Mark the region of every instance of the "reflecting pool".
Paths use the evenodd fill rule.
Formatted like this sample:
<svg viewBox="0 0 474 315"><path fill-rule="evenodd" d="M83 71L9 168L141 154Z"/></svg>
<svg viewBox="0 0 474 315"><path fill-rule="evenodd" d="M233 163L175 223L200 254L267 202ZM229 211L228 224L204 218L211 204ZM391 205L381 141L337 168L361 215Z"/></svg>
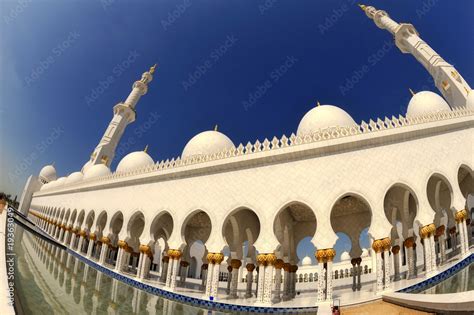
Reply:
<svg viewBox="0 0 474 315"><path fill-rule="evenodd" d="M453 293L469 291L474 290L474 263L471 263L470 265L464 268L457 273L451 277L436 285L424 291L419 292L425 294L436 294Z"/></svg>
<svg viewBox="0 0 474 315"><path fill-rule="evenodd" d="M15 251L17 259L15 278L16 294L17 292L16 302L24 314L164 314L226 314L219 311L210 311L168 300L139 290L107 276L97 271L56 246L52 245L17 226L15 238Z"/></svg>

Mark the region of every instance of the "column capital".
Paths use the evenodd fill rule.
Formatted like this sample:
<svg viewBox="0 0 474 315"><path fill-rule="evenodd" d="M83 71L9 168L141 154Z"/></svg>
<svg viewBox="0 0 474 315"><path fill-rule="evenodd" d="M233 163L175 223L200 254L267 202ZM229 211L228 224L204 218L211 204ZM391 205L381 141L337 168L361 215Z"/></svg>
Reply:
<svg viewBox="0 0 474 315"><path fill-rule="evenodd" d="M168 263L169 262L169 258L171 257L167 256L163 256L162 261L164 263Z"/></svg>
<svg viewBox="0 0 474 315"><path fill-rule="evenodd" d="M108 237L104 236L101 238L101 242L104 244L109 245L111 241Z"/></svg>
<svg viewBox="0 0 474 315"><path fill-rule="evenodd" d="M185 261L181 261L180 264L180 266L185 268L189 266L189 262Z"/></svg>
<svg viewBox="0 0 474 315"><path fill-rule="evenodd" d="M410 238L405 239L403 243L405 247L410 248L414 247L415 242L413 237L408 237Z"/></svg>
<svg viewBox="0 0 474 315"><path fill-rule="evenodd" d="M247 271L249 272L253 272L255 269L255 265L252 263L248 263L246 266Z"/></svg>
<svg viewBox="0 0 474 315"><path fill-rule="evenodd" d="M230 263L230 264L232 268L239 269L242 265L242 264L241 260L236 259L232 259Z"/></svg>
<svg viewBox="0 0 474 315"><path fill-rule="evenodd" d="M95 233L90 233L89 235L89 239L95 241L96 240L96 236Z"/></svg>
<svg viewBox="0 0 474 315"><path fill-rule="evenodd" d="M420 229L420 236L424 239L428 237L429 237L435 233L436 229L435 225L432 223L427 225L426 225L421 228Z"/></svg>
<svg viewBox="0 0 474 315"><path fill-rule="evenodd" d="M396 245L392 247L392 252L394 255L398 254L400 250L400 246L398 245Z"/></svg>
<svg viewBox="0 0 474 315"><path fill-rule="evenodd" d="M275 262L275 268L278 269L282 269L284 265L284 261L281 259L277 259Z"/></svg>
<svg viewBox="0 0 474 315"><path fill-rule="evenodd" d="M319 263L325 263L329 261L332 261L336 254L336 252L333 248L330 248L326 249L316 250L315 257Z"/></svg>
<svg viewBox="0 0 474 315"><path fill-rule="evenodd" d="M454 216L456 222L459 223L467 219L468 217L468 215L466 209L462 209L462 210L457 211Z"/></svg>
<svg viewBox="0 0 474 315"><path fill-rule="evenodd" d="M276 261L276 255L272 253L267 253L265 254L258 254L257 257L257 261L258 265L264 265L262 266L273 265Z"/></svg>
<svg viewBox="0 0 474 315"><path fill-rule="evenodd" d="M232 272L233 269L231 265L230 264L227 268L228 273L229 272Z"/></svg>
<svg viewBox="0 0 474 315"><path fill-rule="evenodd" d="M151 258L153 255L152 251L149 245L143 244L141 244L139 248L139 250L140 252L145 254Z"/></svg>
<svg viewBox="0 0 474 315"><path fill-rule="evenodd" d="M446 226L442 225L437 228L436 229L436 236L439 237L445 233L445 227Z"/></svg>
<svg viewBox="0 0 474 315"><path fill-rule="evenodd" d="M181 258L182 254L182 252L178 249L169 249L167 253L170 258L172 259L179 260Z"/></svg>
<svg viewBox="0 0 474 315"><path fill-rule="evenodd" d="M208 270L208 264L202 264L201 267L203 270Z"/></svg>
<svg viewBox="0 0 474 315"><path fill-rule="evenodd" d="M79 235L83 237L87 236L86 235L86 231L84 230L80 230Z"/></svg>
<svg viewBox="0 0 474 315"><path fill-rule="evenodd" d="M224 257L225 256L221 253L208 253L206 259L207 257L208 262L212 264L219 264L223 261Z"/></svg>
<svg viewBox="0 0 474 315"><path fill-rule="evenodd" d="M372 249L377 253L387 250L390 248L390 239L388 238L383 238L385 239L381 239L375 240L372 244Z"/></svg>

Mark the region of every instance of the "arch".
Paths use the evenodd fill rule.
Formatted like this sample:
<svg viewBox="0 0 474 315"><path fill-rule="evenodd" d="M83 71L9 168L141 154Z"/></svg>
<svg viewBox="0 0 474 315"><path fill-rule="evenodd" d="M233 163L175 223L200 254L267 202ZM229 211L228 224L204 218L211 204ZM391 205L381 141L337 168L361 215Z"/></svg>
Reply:
<svg viewBox="0 0 474 315"><path fill-rule="evenodd" d="M457 180L458 178L458 184L462 194L466 200L469 194L474 194L474 173L472 169L468 166L464 164L463 164L459 166Z"/></svg>
<svg viewBox="0 0 474 315"><path fill-rule="evenodd" d="M306 237L314 237L317 227L317 220L315 211L308 204L298 201L292 201L285 204L275 215L273 223L273 231L276 238L281 246L281 253L290 263L295 264L298 262L297 247L301 240Z"/></svg>
<svg viewBox="0 0 474 315"><path fill-rule="evenodd" d="M90 233L91 228L93 225L95 218L95 214L94 210L90 210L87 215L84 222L84 226Z"/></svg>
<svg viewBox="0 0 474 315"><path fill-rule="evenodd" d="M399 237L404 240L414 235L413 231L415 218L418 212L419 202L417 197L413 189L404 183L395 183L388 188L384 196L384 212L388 221L389 221L392 226L392 237L396 229L397 223L400 222L402 227L401 234L403 235L398 235L398 229L396 232Z"/></svg>
<svg viewBox="0 0 474 315"><path fill-rule="evenodd" d="M119 211L115 213L114 214L109 223L109 228L110 234L114 234L118 236L123 226L124 220L123 212Z"/></svg>
<svg viewBox="0 0 474 315"><path fill-rule="evenodd" d="M245 255L253 259L255 255L255 250L254 245L260 234L260 229L261 227L260 220L257 213L252 209L245 207L238 207L229 213L224 220L221 233L223 238L231 251L234 255L233 259L240 259L244 258L244 252L242 246L245 242L246 246L246 251Z"/></svg>
<svg viewBox="0 0 474 315"><path fill-rule="evenodd" d="M372 209L366 198L357 193L351 192L347 192L336 199L331 208L330 219L331 227L335 233L342 233L348 236L351 241L351 249L349 254L351 258L359 258L362 254L362 248L360 240L363 231L369 227L370 227L372 220Z"/></svg>
<svg viewBox="0 0 474 315"><path fill-rule="evenodd" d="M108 216L106 211L104 209L98 216L95 225L95 232L98 233L102 232L104 229L107 223L107 220Z"/></svg>
<svg viewBox="0 0 474 315"><path fill-rule="evenodd" d="M450 209L452 204L453 196L453 190L449 181L446 176L445 176L437 172L430 175L428 179L426 187L426 191L429 203L433 211L437 212L443 209Z"/></svg>
<svg viewBox="0 0 474 315"><path fill-rule="evenodd" d="M173 231L174 227L174 221L172 216L169 211L164 210L157 214L154 218L150 226L150 239L156 242L160 237L167 241L170 237Z"/></svg>
<svg viewBox="0 0 474 315"><path fill-rule="evenodd" d="M69 220L69 224L74 224L77 216L77 209L74 209L71 213Z"/></svg>
<svg viewBox="0 0 474 315"><path fill-rule="evenodd" d="M183 223L181 230L181 237L183 244L192 244L194 241L199 240L205 244L209 238L211 234L212 228L212 223L211 219L209 215L205 210L197 209L190 213L186 218Z"/></svg>
<svg viewBox="0 0 474 315"><path fill-rule="evenodd" d="M76 220L77 221L72 223L75 224L76 229L77 228L81 227L85 219L85 211L86 210L82 209L77 216Z"/></svg>
<svg viewBox="0 0 474 315"><path fill-rule="evenodd" d="M140 211L136 211L130 218L127 224L127 236L125 241L131 246L138 250L139 243L139 239L143 232L145 224L145 218L144 214Z"/></svg>

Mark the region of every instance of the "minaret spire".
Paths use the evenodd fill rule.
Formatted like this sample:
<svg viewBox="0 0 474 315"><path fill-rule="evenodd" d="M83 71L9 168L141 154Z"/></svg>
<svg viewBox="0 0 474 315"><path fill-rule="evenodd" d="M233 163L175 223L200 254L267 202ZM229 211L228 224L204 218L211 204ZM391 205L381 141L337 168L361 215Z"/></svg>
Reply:
<svg viewBox="0 0 474 315"><path fill-rule="evenodd" d="M467 97L471 88L454 67L446 61L438 54L425 42L420 38L418 33L412 24L402 23L400 24L391 19L387 13L382 10L378 10L371 6L359 5L369 18L372 19L379 28L385 29L394 35L396 46L404 53L410 53L423 65L434 79L435 84L452 108L458 108L466 106Z"/></svg>
<svg viewBox="0 0 474 315"><path fill-rule="evenodd" d="M115 151L119 141L123 134L127 125L135 121L136 115L135 108L140 98L148 92L148 85L153 79L153 74L155 71L157 65L156 64L147 71L143 73L141 79L133 83L131 92L125 101L117 104L113 109L114 115L110 123L101 140L95 149L91 156L90 161L92 165L103 163L109 167L115 155Z"/></svg>

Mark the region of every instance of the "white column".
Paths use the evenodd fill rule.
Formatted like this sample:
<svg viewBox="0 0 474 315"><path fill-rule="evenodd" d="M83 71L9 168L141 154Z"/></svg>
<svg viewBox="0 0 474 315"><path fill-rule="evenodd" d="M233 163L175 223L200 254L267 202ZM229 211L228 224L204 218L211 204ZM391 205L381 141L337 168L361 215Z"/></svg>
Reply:
<svg viewBox="0 0 474 315"><path fill-rule="evenodd" d="M280 302L281 300L281 287L282 273L283 261L279 262L277 260L277 264L275 266L275 286L274 301L276 302Z"/></svg>
<svg viewBox="0 0 474 315"><path fill-rule="evenodd" d="M237 293L239 279L238 276L239 272L239 268L233 268L232 271L232 275L230 292L230 296L235 298L238 296Z"/></svg>
<svg viewBox="0 0 474 315"><path fill-rule="evenodd" d="M383 290L383 263L381 255L381 254L380 250L379 252L376 252L376 292L382 292Z"/></svg>
<svg viewBox="0 0 474 315"><path fill-rule="evenodd" d="M264 283L265 273L265 269L263 264L260 264L258 270L258 280L257 299L257 303L263 303L264 299Z"/></svg>
<svg viewBox="0 0 474 315"><path fill-rule="evenodd" d="M76 249L74 247L76 239L76 234L74 233L72 233L71 238L70 245L69 243L69 248L74 249L72 250Z"/></svg>
<svg viewBox="0 0 474 315"><path fill-rule="evenodd" d="M176 282L178 269L179 261L181 260L177 259L173 259L173 266L171 278L170 287L170 291L174 292L176 288Z"/></svg>
<svg viewBox="0 0 474 315"><path fill-rule="evenodd" d="M272 301L273 278L273 270L274 268L272 264L268 264L270 265L265 266L265 276L264 280L265 282L263 296L263 303L267 305L271 305Z"/></svg>
<svg viewBox="0 0 474 315"><path fill-rule="evenodd" d="M390 277L391 273L391 261L390 252L389 248L385 248L384 253L384 276L385 280L384 285L384 290L386 290L390 288L391 286L391 281Z"/></svg>
<svg viewBox="0 0 474 315"><path fill-rule="evenodd" d="M139 255L139 259L137 268L137 272L136 277L140 279L142 278L142 268L143 270L142 266L144 262L143 255L144 257L144 253L140 252Z"/></svg>
<svg viewBox="0 0 474 315"><path fill-rule="evenodd" d="M89 241L87 253L87 257L90 258L91 258L93 248L94 244L94 240L90 239Z"/></svg>
<svg viewBox="0 0 474 315"><path fill-rule="evenodd" d="M469 251L469 237L467 229L467 225L466 220L464 220L461 222L463 231L464 239L465 250L464 253L470 252Z"/></svg>
<svg viewBox="0 0 474 315"><path fill-rule="evenodd" d="M117 257L115 268L116 271L121 271L122 262L123 256L124 251L123 248L119 247Z"/></svg>
<svg viewBox="0 0 474 315"><path fill-rule="evenodd" d="M440 252L440 264L444 264L446 259L446 240L444 232L443 233L439 238Z"/></svg>
<svg viewBox="0 0 474 315"><path fill-rule="evenodd" d="M210 262L208 264L208 267L206 275L206 279L205 298L207 298L208 299L211 295L212 287L214 264Z"/></svg>
<svg viewBox="0 0 474 315"><path fill-rule="evenodd" d="M287 300L290 298L289 293L289 271L289 263L285 263L283 268L284 272L283 277L283 300Z"/></svg>
<svg viewBox="0 0 474 315"><path fill-rule="evenodd" d="M324 291L325 287L325 276L324 278L325 272L324 263L321 259L321 261L318 260L317 271L318 275L317 286L317 302L321 302L325 300L325 295Z"/></svg>
<svg viewBox="0 0 474 315"><path fill-rule="evenodd" d="M247 280L246 287L246 291L245 298L249 298L252 297L252 291L253 275L253 271L255 267L253 264L247 264L247 269L246 282Z"/></svg>
<svg viewBox="0 0 474 315"><path fill-rule="evenodd" d="M333 262L331 257L331 260L328 260L327 265L327 300L332 301L333 284L332 269Z"/></svg>
<svg viewBox="0 0 474 315"><path fill-rule="evenodd" d="M174 261L175 260L174 258L170 256L168 266L166 277L166 282L165 286L169 288L171 285L171 281L173 269Z"/></svg>
<svg viewBox="0 0 474 315"><path fill-rule="evenodd" d="M437 269L436 260L437 256L436 251L436 246L434 236L434 234L431 234L430 238L429 236L431 251L431 266L432 272L435 272Z"/></svg>
<svg viewBox="0 0 474 315"><path fill-rule="evenodd" d="M215 263L213 267L212 281L211 290L211 295L215 301L218 297L219 276L220 263Z"/></svg>

